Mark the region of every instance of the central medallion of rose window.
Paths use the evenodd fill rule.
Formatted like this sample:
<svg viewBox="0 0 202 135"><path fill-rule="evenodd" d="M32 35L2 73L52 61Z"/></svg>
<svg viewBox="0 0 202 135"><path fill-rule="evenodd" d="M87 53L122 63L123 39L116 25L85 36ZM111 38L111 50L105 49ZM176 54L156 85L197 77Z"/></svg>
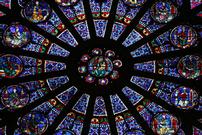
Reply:
<svg viewBox="0 0 202 135"><path fill-rule="evenodd" d="M88 70L91 75L97 77L104 77L110 74L113 70L113 65L112 61L108 58L106 58L102 56L97 56L93 58L89 61L88 66Z"/></svg>
<svg viewBox="0 0 202 135"><path fill-rule="evenodd" d="M81 75L81 79L82 77L85 81L85 82L97 85L97 84L102 85L107 85L107 84L112 82L112 80L115 80L119 78L119 74L118 69L122 67L122 61L116 58L118 57L113 50L105 50L107 51L98 48L94 48L96 49L91 50L89 54L84 54L81 58L81 60L79 64L78 70Z"/></svg>

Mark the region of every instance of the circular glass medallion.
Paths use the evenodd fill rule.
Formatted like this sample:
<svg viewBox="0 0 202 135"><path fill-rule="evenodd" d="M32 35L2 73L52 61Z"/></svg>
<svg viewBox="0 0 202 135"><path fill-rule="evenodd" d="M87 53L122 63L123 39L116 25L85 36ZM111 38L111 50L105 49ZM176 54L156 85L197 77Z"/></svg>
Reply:
<svg viewBox="0 0 202 135"><path fill-rule="evenodd" d="M27 19L32 22L34 23L38 23L46 20L50 14L51 10L50 6L46 2L42 0L42 1L37 0L33 0L29 2L23 10L23 13L26 18Z"/></svg>
<svg viewBox="0 0 202 135"><path fill-rule="evenodd" d="M198 94L192 89L185 87L182 86L182 87L177 88L171 95L171 103L177 107L181 109L190 109L192 108L197 104L198 100Z"/></svg>
<svg viewBox="0 0 202 135"><path fill-rule="evenodd" d="M156 21L160 23L165 23L169 22L174 19L177 15L178 12L176 7L170 2L166 1L159 1L157 2L152 6L150 11L152 18Z"/></svg>
<svg viewBox="0 0 202 135"><path fill-rule="evenodd" d="M29 95L25 89L25 88L19 85L12 85L14 86L10 86L3 90L1 97L1 100L4 105L5 106L11 110L21 108L25 106L29 101Z"/></svg>
<svg viewBox="0 0 202 135"><path fill-rule="evenodd" d="M122 67L122 61L116 58L119 56L116 56L115 52L111 50L102 49L98 48L93 48L95 49L89 50L89 53L87 53L81 56L81 57L78 68L78 72L80 73L81 77L81 78L85 80L85 82L96 85L98 84L99 85L105 86L113 82L111 81L119 78L119 73L118 69ZM115 69L117 70L114 70Z"/></svg>
<svg viewBox="0 0 202 135"><path fill-rule="evenodd" d="M97 77L104 77L111 73L113 69L113 64L111 60L109 58L105 58L101 56L97 56L93 58L92 58L89 63L88 66L88 70L91 75Z"/></svg>
<svg viewBox="0 0 202 135"><path fill-rule="evenodd" d="M153 120L151 124L152 124L151 127L152 125L152 130L153 130L155 134L160 135L173 135L178 131L179 127L179 123L177 118L170 114L166 113L160 113L156 115Z"/></svg>
<svg viewBox="0 0 202 135"><path fill-rule="evenodd" d="M55 0L55 2L62 6L71 6L76 4L79 0Z"/></svg>
<svg viewBox="0 0 202 135"><path fill-rule="evenodd" d="M20 24L16 24L18 23L14 24L13 24L8 27L5 31L3 36L3 40L4 44L10 47L16 48L20 48L29 43L29 42L31 38L31 34L28 28Z"/></svg>
<svg viewBox="0 0 202 135"><path fill-rule="evenodd" d="M2 77L9 78L13 78L17 76L22 72L23 68L23 64L20 58L16 56L12 55L7 54L9 55L4 55L0 57L0 76Z"/></svg>
<svg viewBox="0 0 202 135"><path fill-rule="evenodd" d="M67 129L59 129L61 130L57 130L54 134L55 135L75 135L75 133L74 132Z"/></svg>
<svg viewBox="0 0 202 135"><path fill-rule="evenodd" d="M28 114L21 118L19 125L20 124L21 131L25 132L23 133L32 134L36 134L40 135L44 133L46 130L48 126L48 120L45 116L45 115L40 112L32 112Z"/></svg>
<svg viewBox="0 0 202 135"><path fill-rule="evenodd" d="M146 1L147 0L123 0L124 3L129 6L132 7L142 6Z"/></svg>
<svg viewBox="0 0 202 135"><path fill-rule="evenodd" d="M196 32L192 27L188 26L184 25L186 26L180 25L173 29L170 35L170 39L172 44L177 47L182 48L184 49L192 46L196 43L197 39L197 34Z"/></svg>
<svg viewBox="0 0 202 135"><path fill-rule="evenodd" d="M187 79L194 79L200 76L202 72L202 59L198 56L190 55L188 55L184 57L180 59L180 60L177 67L178 69L179 74L183 77Z"/></svg>

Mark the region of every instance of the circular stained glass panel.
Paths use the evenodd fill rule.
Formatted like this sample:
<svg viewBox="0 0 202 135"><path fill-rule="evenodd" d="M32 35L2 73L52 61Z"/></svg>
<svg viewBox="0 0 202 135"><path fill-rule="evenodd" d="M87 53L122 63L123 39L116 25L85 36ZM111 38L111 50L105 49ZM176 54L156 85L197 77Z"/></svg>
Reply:
<svg viewBox="0 0 202 135"><path fill-rule="evenodd" d="M113 69L113 65L112 61L108 58L105 58L101 56L97 56L93 58L89 61L88 68L88 70L91 75L97 77L104 77L111 73Z"/></svg>
<svg viewBox="0 0 202 135"><path fill-rule="evenodd" d="M193 79L197 78L201 75L202 71L202 59L198 56L191 55L187 55L187 56L181 58L179 62L177 67L178 69L179 74L183 77L187 79Z"/></svg>
<svg viewBox="0 0 202 135"><path fill-rule="evenodd" d="M50 6L46 2L42 0L43 1L35 0L31 0L25 7L23 10L23 13L26 18L27 19L32 22L35 23L39 23L44 21L49 17L51 10Z"/></svg>
<svg viewBox="0 0 202 135"><path fill-rule="evenodd" d="M45 132L48 126L48 120L43 113L39 112L32 112L25 115L25 116L21 118L20 122L21 128L20 126L21 131L27 134L35 134L40 135Z"/></svg>
<svg viewBox="0 0 202 135"><path fill-rule="evenodd" d="M12 110L24 107L29 101L29 95L26 89L23 87L19 85L12 85L14 86L10 86L4 89L1 95L1 100L5 107L10 108L8 109Z"/></svg>
<svg viewBox="0 0 202 135"><path fill-rule="evenodd" d="M198 94L192 89L185 87L182 86L182 87L177 88L171 95L171 103L177 107L181 109L190 109L194 107L198 102Z"/></svg>
<svg viewBox="0 0 202 135"><path fill-rule="evenodd" d="M16 24L18 23L14 24L13 24L8 27L5 31L3 36L3 40L4 44L10 47L16 48L20 48L29 43L31 36L31 34L28 28L20 24Z"/></svg>
<svg viewBox="0 0 202 135"><path fill-rule="evenodd" d="M184 49L192 46L195 45L195 44L197 40L197 34L195 30L191 27L186 25L180 25L173 29L170 35L170 38L173 45L177 47L182 48Z"/></svg>
<svg viewBox="0 0 202 135"><path fill-rule="evenodd" d="M2 77L9 78L13 78L17 76L22 72L23 68L23 64L20 58L14 55L6 54L8 55L4 55L0 57L0 72L1 70L0 75Z"/></svg>
<svg viewBox="0 0 202 135"><path fill-rule="evenodd" d="M161 23L165 23L169 22L174 19L177 15L178 13L177 9L171 2L165 1L159 1L155 3L151 8L150 12L153 19L157 22Z"/></svg>

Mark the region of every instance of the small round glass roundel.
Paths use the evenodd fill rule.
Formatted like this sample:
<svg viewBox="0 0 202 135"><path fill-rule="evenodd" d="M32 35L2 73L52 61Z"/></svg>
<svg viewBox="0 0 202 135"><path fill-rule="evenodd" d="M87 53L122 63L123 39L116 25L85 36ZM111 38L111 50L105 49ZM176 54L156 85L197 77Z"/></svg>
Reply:
<svg viewBox="0 0 202 135"><path fill-rule="evenodd" d="M67 129L59 129L61 130L57 130L54 134L55 135L75 135L75 133L74 132Z"/></svg>
<svg viewBox="0 0 202 135"><path fill-rule="evenodd" d="M89 63L88 66L88 70L91 75L97 77L104 77L111 73L113 69L113 64L111 60L107 58L105 58L101 56L97 56L93 58L92 58Z"/></svg>
<svg viewBox="0 0 202 135"><path fill-rule="evenodd" d="M178 70L178 73L183 77L187 79L195 79L199 77L202 73L202 59L198 56L190 55L188 55L184 57L180 59L180 60L177 66Z"/></svg>
<svg viewBox="0 0 202 135"><path fill-rule="evenodd" d="M20 24L13 24L9 26L5 31L3 35L3 40L4 44L10 47L16 48L20 48L29 43L29 42L31 38L31 34L28 28Z"/></svg>
<svg viewBox="0 0 202 135"><path fill-rule="evenodd" d="M29 95L24 87L23 87L19 85L12 85L14 86L10 86L3 90L2 94L1 95L1 100L4 106L11 110L12 110L24 107L29 101Z"/></svg>
<svg viewBox="0 0 202 135"><path fill-rule="evenodd" d="M23 68L23 64L20 58L14 55L11 55L7 54L9 55L4 55L0 57L0 76L2 77L9 78L13 78L17 76L22 72Z"/></svg>
<svg viewBox="0 0 202 135"><path fill-rule="evenodd" d="M181 109L190 109L194 107L198 102L198 94L192 89L185 87L182 86L182 87L177 88L171 95L171 103L177 107Z"/></svg>
<svg viewBox="0 0 202 135"><path fill-rule="evenodd" d="M195 44L197 40L197 34L196 32L192 27L184 25L185 26L181 25L173 29L170 35L170 39L172 44L177 47L182 48L184 49L192 46L195 45Z"/></svg>
<svg viewBox="0 0 202 135"><path fill-rule="evenodd" d="M44 21L49 17L51 10L50 6L43 0L39 1L40 0L33 0L31 1L27 4L23 10L23 13L26 18L27 19L32 22L35 23L39 23Z"/></svg>
<svg viewBox="0 0 202 135"><path fill-rule="evenodd" d="M150 11L152 18L156 21L160 23L166 23L171 21L172 20L176 17L178 13L177 9L171 2L165 1L159 1L157 2L152 6Z"/></svg>
<svg viewBox="0 0 202 135"><path fill-rule="evenodd" d="M174 116L170 114L166 113L160 113L156 115L151 123L152 129L153 130L155 134L160 135L173 135L178 131L179 127L179 123L178 119Z"/></svg>
<svg viewBox="0 0 202 135"><path fill-rule="evenodd" d="M132 7L142 6L146 1L147 0L123 0L124 3L129 6Z"/></svg>
<svg viewBox="0 0 202 135"><path fill-rule="evenodd" d="M28 114L21 118L20 123L19 121L21 131L22 131L27 134L39 134L39 135L43 134L46 130L48 126L48 120L45 116L45 115L40 112L32 112Z"/></svg>
<svg viewBox="0 0 202 135"><path fill-rule="evenodd" d="M55 0L55 2L62 6L71 6L76 4L79 0Z"/></svg>

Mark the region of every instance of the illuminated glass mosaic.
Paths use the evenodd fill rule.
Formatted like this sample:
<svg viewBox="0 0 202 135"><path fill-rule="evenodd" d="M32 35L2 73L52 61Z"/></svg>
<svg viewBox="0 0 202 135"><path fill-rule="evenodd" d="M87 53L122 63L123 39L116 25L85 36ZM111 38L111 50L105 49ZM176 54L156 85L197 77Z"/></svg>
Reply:
<svg viewBox="0 0 202 135"><path fill-rule="evenodd" d="M112 81L113 80L115 80L119 78L119 73L117 70L122 67L122 61L118 59L116 59L116 55L114 51L110 50L103 52L103 50L98 48L94 48L90 53L91 54L84 54L81 58L81 62L79 67L78 68L79 73L83 76L80 77L84 78L87 83L97 83L100 85L106 85Z"/></svg>
<svg viewBox="0 0 202 135"><path fill-rule="evenodd" d="M202 32L201 15L202 0L196 0L51 0L0 0L0 135L107 135L202 135L202 125L202 98L201 91L202 67L201 44Z"/></svg>

